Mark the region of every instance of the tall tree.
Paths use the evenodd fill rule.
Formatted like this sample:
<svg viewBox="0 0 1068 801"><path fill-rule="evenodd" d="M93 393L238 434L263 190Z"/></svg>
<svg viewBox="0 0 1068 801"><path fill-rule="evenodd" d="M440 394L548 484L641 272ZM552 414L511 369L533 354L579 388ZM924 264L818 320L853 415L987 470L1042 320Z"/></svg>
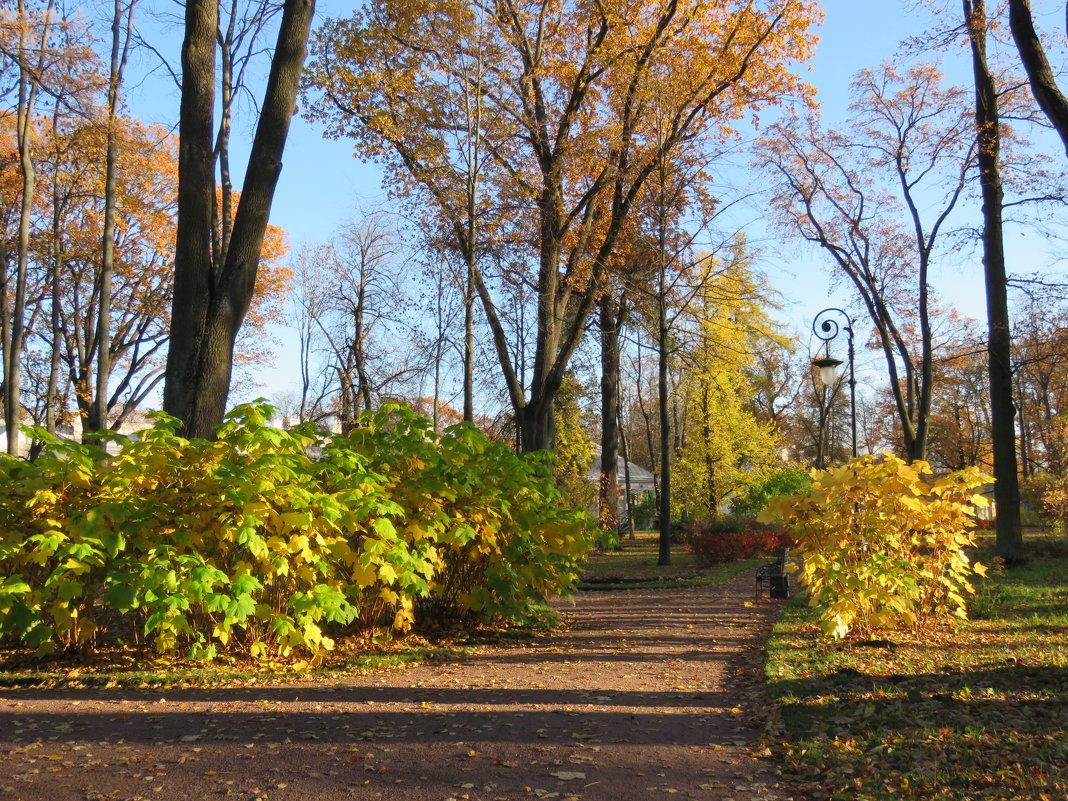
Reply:
<svg viewBox="0 0 1068 801"><path fill-rule="evenodd" d="M1025 477L1038 472L1049 471L1062 474L1068 467L1068 455L1061 450L1061 440L1054 433L1056 420L1068 411L1068 320L1063 306L1051 310L1048 296L1044 294L1041 298L1030 297L1027 303L1018 305L1013 338L1014 368L1020 436L1021 473Z"/></svg>
<svg viewBox="0 0 1068 801"><path fill-rule="evenodd" d="M52 134L56 137L50 158L42 167L42 181L49 185L51 203L47 261L55 284L50 301L55 319L53 332L37 331L39 340L52 340L85 429L93 431L122 424L152 392L163 376L160 355L165 347L169 317L171 251L168 233L173 230L176 180L174 141L165 130L120 117L113 122L72 120ZM104 237L99 236L110 213L111 240L107 284L108 303L104 303ZM114 164L109 187L106 153L110 147ZM98 404L103 397L102 416L98 416Z"/></svg>
<svg viewBox="0 0 1068 801"><path fill-rule="evenodd" d="M484 97L483 107L493 111L480 140L488 159L485 186L495 193L490 207L508 210L511 242L525 244L535 304L536 333L529 380L522 382L491 277L476 269L474 281L526 451L553 446L553 402L605 282L608 259L659 159L695 139L719 137L740 117L801 89L787 66L811 52L808 28L816 13L811 3L795 0L767 2L643 0L639 4L490 0L472 5L376 0L352 21L332 21L324 28L311 77L319 96L312 114L328 122L332 135L355 137L362 152L401 166L398 174L427 194L430 208L456 221L464 175L451 144L456 126L442 98L458 83ZM469 47L481 23L486 35L479 42L491 71L477 87L458 73L454 47ZM654 137L650 102L655 92L668 124Z"/></svg>
<svg viewBox="0 0 1068 801"><path fill-rule="evenodd" d="M618 467L620 448L619 411L620 357L620 341L621 331L627 311L627 300L624 292L608 287L599 302L599 326L601 361L600 397L601 401L601 458L598 499L599 522L603 528L614 530L620 526L620 507Z"/></svg>
<svg viewBox="0 0 1068 801"><path fill-rule="evenodd" d="M933 326L935 313L929 278L941 236L976 170L976 147L963 89L943 86L941 74L930 64L902 70L886 64L878 70L862 70L854 80L850 124L843 130L822 130L813 122L788 121L775 126L761 144L762 155L778 182L774 203L787 230L821 247L859 297L875 329L890 377L905 455L910 460L925 459L929 415L934 382Z"/></svg>
<svg viewBox="0 0 1068 801"><path fill-rule="evenodd" d="M412 302L408 277L410 266L401 256L402 243L398 233L385 213L369 213L343 226L331 243L302 249L298 257L299 291L296 298L301 354L302 389L297 411L302 420L335 417L344 433L350 430L361 412L375 407L385 398L406 396L409 383L423 375L427 360L415 356L407 311Z"/></svg>
<svg viewBox="0 0 1068 801"><path fill-rule="evenodd" d="M986 292L992 447L994 464L996 516L996 552L1008 563L1016 563L1025 558L1020 512L1020 495L1015 433L1010 321L1002 218L1004 197L1001 175L1001 121L998 102L999 89L987 59L988 20L984 0L962 0L962 9L970 47L975 85L974 110L983 216L983 258Z"/></svg>
<svg viewBox="0 0 1068 801"><path fill-rule="evenodd" d="M106 388L105 420L115 429L134 414L162 379L172 300L173 237L177 183L177 141L164 129L119 116L111 133L98 117L70 116L57 120L54 114L46 133L50 140L37 166L39 193L32 258L38 288L29 305L29 356L42 363L52 363L43 396L30 399L44 410L36 422L69 418L68 400L73 399L79 419L89 423L102 388ZM284 235L274 226L268 226L254 297L236 353L239 366L265 357L259 349L274 304L287 283L288 272L278 263L284 255ZM111 198L114 223L114 253L106 340L100 338L102 236L107 203L106 155L109 137L117 166ZM107 349L105 377L101 383L97 369L100 349Z"/></svg>
<svg viewBox="0 0 1068 801"><path fill-rule="evenodd" d="M954 471L977 465L985 470L991 469L990 448L990 424L986 390L987 372L982 352L968 343L961 343L945 358L938 363L939 383L932 407L930 447L930 462L939 470Z"/></svg>
<svg viewBox="0 0 1068 801"><path fill-rule="evenodd" d="M20 130L29 135L22 137L22 156L28 155L35 191L27 194L24 180L21 193L20 223L31 228L30 243L22 267L35 270L33 293L27 291L28 274L23 276L23 292L16 285L12 298L8 298L7 264L0 265L0 315L3 319L4 343L13 332L27 350L17 354L13 367L18 371L20 358L34 365L35 372L47 364L47 378L38 382L39 386L27 387L16 381L6 385L23 393L35 422L55 431L59 407L61 354L60 339L63 251L63 237L58 234L61 203L55 198L60 185L50 180L49 167L62 161L58 151L68 139L65 132L72 128L86 129L102 120L100 96L107 90L106 72L93 49L97 42L91 25L78 17L64 16L49 2L22 5L8 13L0 13L0 76L14 72L17 91L26 115L15 112L9 120L17 142ZM44 332L40 323L45 301L49 304L50 330ZM35 336L49 343L47 356L35 348ZM7 313L11 306L20 306L25 318ZM52 208L52 220L46 220L48 206ZM52 197L49 204L49 183Z"/></svg>
<svg viewBox="0 0 1068 801"><path fill-rule="evenodd" d="M6 258L0 268L0 294L4 303L0 313L3 319L3 359L4 415L6 427L7 452L13 456L19 453L19 428L22 410L20 399L21 383L20 368L26 332L26 299L30 254L30 230L36 181L33 147L35 108L47 57L50 30L53 24L53 4L50 0L38 18L33 20L24 0L18 0L16 8L18 33L17 57L18 83L16 111L16 137L21 189L14 287L8 302L9 289Z"/></svg>
<svg viewBox="0 0 1068 801"><path fill-rule="evenodd" d="M133 17L137 0L127 0L124 8L123 0L114 0L112 12L109 68L104 112L106 132L103 230L99 277L99 301L97 343L96 395L86 422L86 430L95 431L108 428L109 380L112 367L110 359L112 284L115 266L119 132L118 128L122 86L133 33Z"/></svg>
<svg viewBox="0 0 1068 801"><path fill-rule="evenodd" d="M328 336L333 357L333 368L338 380L339 418L343 431L349 431L360 412L373 408L384 393L395 391L400 383L418 372L413 363L395 344L401 339L397 329L408 301L403 284L405 265L398 255L399 239L383 215L369 215L360 221L346 226L340 234L330 282L334 326L322 329Z"/></svg>
<svg viewBox="0 0 1068 801"><path fill-rule="evenodd" d="M215 189L214 124L215 74L215 44L218 33L218 0L188 0L185 10L185 35L182 47L182 85L179 130L179 189L172 327L164 390L164 410L183 421L184 434L208 438L223 418L232 374L235 342L253 296L261 252L290 123L296 107L296 95L314 11L314 0L285 0L263 100L230 237L223 248L214 238L218 228L213 210Z"/></svg>
<svg viewBox="0 0 1068 801"><path fill-rule="evenodd" d="M686 436L677 456L680 473L673 504L676 510L716 520L727 498L744 493L745 489L766 476L768 468L777 458L775 433L771 425L761 419L751 397L755 394L749 369L755 362L755 355L763 341L783 342L768 312L774 307L769 288L755 273L742 243L738 243L706 278L686 312L688 320L679 335L684 341L680 356L684 363L680 389L686 416Z"/></svg>

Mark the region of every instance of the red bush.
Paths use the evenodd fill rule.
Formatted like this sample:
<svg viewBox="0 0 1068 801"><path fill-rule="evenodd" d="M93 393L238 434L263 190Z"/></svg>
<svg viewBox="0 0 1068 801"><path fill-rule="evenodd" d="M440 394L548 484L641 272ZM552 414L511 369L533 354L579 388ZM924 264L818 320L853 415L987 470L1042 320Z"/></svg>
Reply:
<svg viewBox="0 0 1068 801"><path fill-rule="evenodd" d="M781 525L747 522L745 529L741 532L721 531L708 531L694 534L691 547L699 562L704 565L720 564L738 560L774 554L778 549L791 546L791 540Z"/></svg>

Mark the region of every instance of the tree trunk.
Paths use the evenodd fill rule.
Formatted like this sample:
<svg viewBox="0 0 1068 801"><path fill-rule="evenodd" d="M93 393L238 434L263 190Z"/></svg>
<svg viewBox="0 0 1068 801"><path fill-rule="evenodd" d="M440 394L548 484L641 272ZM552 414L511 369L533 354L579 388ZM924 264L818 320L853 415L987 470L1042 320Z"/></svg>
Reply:
<svg viewBox="0 0 1068 801"><path fill-rule="evenodd" d="M442 321L442 295L439 291L436 302L436 313L437 334L434 345L433 390L432 420L435 433L440 431L439 421L440 415L439 411L441 384L441 366L444 335Z"/></svg>
<svg viewBox="0 0 1068 801"><path fill-rule="evenodd" d="M1019 447L1021 475L1025 480L1031 476L1032 472L1030 461L1030 432L1027 423L1028 419L1025 404L1025 393L1022 385L1017 387L1018 402L1017 406L1019 431Z"/></svg>
<svg viewBox="0 0 1068 801"><path fill-rule="evenodd" d="M619 525L618 447L619 439L618 429L620 362L619 330L621 301L609 290L600 298L601 372L601 469L599 487L599 523L603 528L615 530Z"/></svg>
<svg viewBox="0 0 1068 801"><path fill-rule="evenodd" d="M353 339L350 347L351 361L356 373L357 383L356 397L362 401L362 407L358 412L366 411L372 409L372 390L370 377L367 367L365 348L366 333L364 323L366 300L366 264L361 264L361 273L356 302L353 313Z"/></svg>
<svg viewBox="0 0 1068 801"><path fill-rule="evenodd" d="M660 433L660 473L658 565L671 565L671 446L670 401L668 387L669 334L667 320L666 278L664 260L662 256L658 292L658 398Z"/></svg>
<svg viewBox="0 0 1068 801"><path fill-rule="evenodd" d="M339 365L337 369L339 382L340 407L338 415L341 433L344 437L354 428L355 413L354 409L355 403L351 379L351 371L347 365Z"/></svg>
<svg viewBox="0 0 1068 801"><path fill-rule="evenodd" d="M474 422L473 380L474 372L474 281L473 276L475 267L474 262L475 254L473 249L469 249L468 256L464 300L464 335L463 358L463 420L470 423Z"/></svg>
<svg viewBox="0 0 1068 801"><path fill-rule="evenodd" d="M1003 194L999 160L1000 140L996 85L988 66L986 54L987 22L984 0L962 0L965 19L968 26L975 83L977 133L979 140L980 179L983 202L983 243L987 304L989 372L992 438L994 460L997 552L1007 563L1019 563L1024 556L1020 511L1020 499L1015 436L1010 327L1002 221Z"/></svg>
<svg viewBox="0 0 1068 801"><path fill-rule="evenodd" d="M712 441L712 427L708 385L702 386L702 435L705 454L706 482L706 498L709 520L716 520L718 516L718 494L716 484L716 466L711 447Z"/></svg>
<svg viewBox="0 0 1068 801"><path fill-rule="evenodd" d="M49 373L46 394L47 399L46 418L46 430L54 436L57 431L57 413L59 405L59 379L61 364L60 340L61 336L60 301L61 291L61 277L64 257L62 247L59 241L58 230L54 229L56 236L49 278L51 300L50 301L50 334L52 339L49 358Z"/></svg>
<svg viewBox="0 0 1068 801"><path fill-rule="evenodd" d="M59 386L61 363L61 345L62 327L60 301L62 289L61 280L65 254L61 232L62 218L61 198L58 181L53 181L52 190L52 257L49 272L50 314L49 327L51 339L48 382L47 386L46 429L49 433L55 435L57 431L57 414L59 403ZM53 107L52 128L53 143L58 141L60 114L60 107L58 103ZM61 153L53 151L58 164ZM0 252L0 260L4 254ZM4 283L0 279L0 287Z"/></svg>
<svg viewBox="0 0 1068 801"><path fill-rule="evenodd" d="M628 440L625 428L622 424L621 420L617 418L617 429L619 433L620 450L623 459L624 475L624 494L626 521L626 528L632 540L636 538L635 531L635 523L632 504L632 491Z"/></svg>
<svg viewBox="0 0 1068 801"><path fill-rule="evenodd" d="M8 455L18 455L21 418L21 357L25 334L25 321L27 274L29 268L30 230L36 175L32 157L34 114L37 85L31 78L29 65L20 62L16 124L17 149L22 180L22 191L17 242L15 286L4 347L4 413L6 429L6 446ZM27 11L23 0L18 1L19 20L26 21ZM24 32L20 34L20 50L25 58L26 36ZM42 34L42 50L47 37L46 32Z"/></svg>
<svg viewBox="0 0 1068 801"><path fill-rule="evenodd" d="M8 384L11 372L9 357L11 348L12 318L10 311L8 288L8 283L10 276L8 269L9 250L4 239L0 237L0 349L3 359L2 396L1 405L7 431L7 447L10 448L11 437L8 413Z"/></svg>
<svg viewBox="0 0 1068 801"><path fill-rule="evenodd" d="M652 469L654 490L654 494L659 507L660 489L659 460L657 454L657 450L652 431L651 415L642 396L642 378L643 374L641 354L642 354L641 330L640 328L636 330L638 335L637 350L637 373L638 377L636 399L644 424L645 442L649 457L649 462Z"/></svg>
<svg viewBox="0 0 1068 801"><path fill-rule="evenodd" d="M552 401L556 395L555 389L552 393L542 392L535 398L532 393L531 399L517 412L517 417L520 428L521 444L521 450L525 453L541 450L551 450L555 442L555 421L552 408Z"/></svg>
<svg viewBox="0 0 1068 801"><path fill-rule="evenodd" d="M292 116L314 10L314 0L286 0L263 103L230 239L223 263L217 268L212 259L214 177L212 146L217 0L189 0L186 6L186 33L182 51L183 76L179 140L179 194L172 329L164 392L164 410L182 420L185 436L211 437L224 416L231 377L235 340L252 298L260 254Z"/></svg>
<svg viewBox="0 0 1068 801"><path fill-rule="evenodd" d="M95 395L91 413L86 422L86 431L101 431L108 428L109 384L112 366L110 327L111 318L112 282L114 272L117 189L117 123L121 85L127 58L135 0L130 0L125 21L126 41L122 38L123 28L121 0L115 0L113 8L111 50L106 115L107 130L106 135L104 207L104 222L99 283L100 287L96 335L97 347L97 359Z"/></svg>
<svg viewBox="0 0 1068 801"><path fill-rule="evenodd" d="M202 428L210 428L210 422L195 419L203 390L199 387L198 363L200 351L206 347L210 307L215 291L216 273L212 258L212 246L214 222L213 117L215 90L215 39L217 23L217 0L188 0L185 9L185 35L182 48L182 86L180 106L177 223L172 319L164 392L164 410L182 419L186 433L201 433Z"/></svg>
<svg viewBox="0 0 1068 801"><path fill-rule="evenodd" d="M1033 22L1030 0L1008 0L1010 27L1034 97L1045 115L1058 133L1068 155L1068 101L1057 85L1055 76Z"/></svg>

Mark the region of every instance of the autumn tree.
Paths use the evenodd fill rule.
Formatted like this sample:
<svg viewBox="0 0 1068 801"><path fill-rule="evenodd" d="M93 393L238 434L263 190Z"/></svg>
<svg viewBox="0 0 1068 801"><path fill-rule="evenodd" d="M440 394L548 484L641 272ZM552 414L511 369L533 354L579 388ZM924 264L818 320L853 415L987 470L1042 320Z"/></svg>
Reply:
<svg viewBox="0 0 1068 801"><path fill-rule="evenodd" d="M413 300L408 275L411 266L403 256L400 235L385 213L369 213L345 225L330 243L303 247L298 255L299 290L294 298L301 351L302 388L299 406L300 419L336 418L342 431L349 431L361 412L377 407L384 398L408 397L413 382L424 374L427 360L418 358L411 344L414 334L408 311Z"/></svg>
<svg viewBox="0 0 1068 801"><path fill-rule="evenodd" d="M680 477L673 506L709 519L716 519L728 498L740 495L750 486L766 476L768 468L777 461L775 429L762 420L752 400L754 393L749 370L762 341L784 341L768 315L773 305L768 287L755 273L743 246L738 245L703 282L686 312L689 322L678 335L685 340L680 356L684 364L679 391L685 407L685 434L677 458Z"/></svg>
<svg viewBox="0 0 1068 801"><path fill-rule="evenodd" d="M988 471L991 467L989 406L987 400L987 373L982 351L970 342L961 342L940 359L937 367L939 379L932 405L930 429L929 461L940 470L953 471L976 466Z"/></svg>
<svg viewBox="0 0 1068 801"><path fill-rule="evenodd" d="M172 295L173 237L177 180L177 141L164 129L119 116L110 135L98 118L70 115L52 119L41 135L41 154L36 167L39 195L33 220L34 233L30 267L34 290L29 297L27 357L40 373L43 364L48 376L23 391L23 401L37 409L33 422L54 427L58 419L71 423L69 401L87 430L96 430L91 423L97 397L106 395L104 427L117 428L134 415L162 380ZM288 283L288 272L280 262L285 253L284 234L274 226L268 227L247 328L254 342L239 341L237 359L240 364L260 364L267 356L260 344ZM107 204L106 151L110 137L117 166L112 192L114 250L107 324L101 322L103 228ZM106 349L106 370L101 387L98 368L101 349ZM108 330L106 340L98 336L103 326Z"/></svg>
<svg viewBox="0 0 1068 801"><path fill-rule="evenodd" d="M271 64L239 201L236 206L231 230L219 225L215 198L217 154L214 121L216 62L215 42L219 36L219 0L189 0L185 7L185 35L182 47L182 84L179 129L179 177L171 333L164 389L164 410L183 421L183 431L190 436L210 436L223 417L233 369L235 343L254 294L261 252L290 122L295 111L297 87L304 61L314 8L314 0L284 0L276 41L271 53Z"/></svg>
<svg viewBox="0 0 1068 801"><path fill-rule="evenodd" d="M619 418L622 435L627 441L631 459L637 464L650 470L654 480L654 492L659 500L660 487L659 478L660 454L659 449L659 419L657 413L657 362L652 356L652 346L643 326L635 325L630 335L626 339L621 359L621 372L622 384L627 390L625 396L621 394Z"/></svg>
<svg viewBox="0 0 1068 801"><path fill-rule="evenodd" d="M14 192L4 197L4 233L12 232L0 245L0 348L3 354L3 390L8 452L18 452L18 426L21 416L21 365L31 328L31 272L35 245L33 225L42 198L37 179L38 167L46 149L47 107L57 114L87 115L92 95L100 86L91 45L92 39L82 24L60 16L53 1L35 2L19 1L0 10L0 79L10 82L11 113L0 115L6 155L3 171L12 170L19 177L15 183L5 179L5 188Z"/></svg>
<svg viewBox="0 0 1068 801"><path fill-rule="evenodd" d="M287 322L296 332L298 339L298 357L300 377L300 389L294 401L274 402L282 414L299 422L318 421L328 416L327 399L332 385L328 370L320 369L317 358L321 335L320 326L330 304L330 287L323 279L321 267L333 258L332 247L328 244L303 243L297 249L290 262L294 277L292 294L289 299Z"/></svg>
<svg viewBox="0 0 1068 801"><path fill-rule="evenodd" d="M612 281L607 281L598 305L598 332L600 340L601 372L600 384L601 418L601 465L598 494L598 520L603 529L615 530L620 526L619 512L620 506L618 465L620 452L619 407L620 363L620 337L627 314L627 298L625 289L612 286Z"/></svg>
<svg viewBox="0 0 1068 801"><path fill-rule="evenodd" d="M74 120L56 131L50 158L42 167L42 178L50 188L49 267L60 277L49 301L57 320L54 332L38 331L39 341L53 339L80 417L89 431L120 425L151 393L162 378L162 353L166 343L170 295L170 252L176 182L174 142L165 130L119 117L110 125ZM105 290L103 244L111 238L111 264ZM116 168L108 180L106 152L110 149ZM110 214L110 237L100 235ZM104 397L102 419L97 419L99 398Z"/></svg>
<svg viewBox="0 0 1068 801"><path fill-rule="evenodd" d="M977 147L963 89L943 86L941 74L928 64L902 70L888 64L877 70L862 70L851 84L854 97L849 124L841 129L822 129L812 120L791 120L775 125L761 143L761 156L778 182L773 203L786 230L820 247L856 294L875 328L876 340L883 353L894 398L905 454L909 460L925 459L934 374L933 330L935 311L930 282L938 244L975 171Z"/></svg>
<svg viewBox="0 0 1068 801"><path fill-rule="evenodd" d="M18 0L14 20L4 19L4 27L16 30L14 46L9 45L5 54L12 62L17 73L17 99L15 109L15 136L19 173L21 180L16 249L15 275L10 277L6 255L0 262L0 315L2 322L4 413L6 428L7 452L13 455L19 454L19 426L21 419L20 389L21 383L20 367L26 333L27 287L30 257L30 228L36 188L36 171L33 152L36 103L48 61L49 43L52 28L55 23L52 0L37 14L32 13L24 0ZM13 288L8 285L13 277Z"/></svg>
<svg viewBox="0 0 1068 801"><path fill-rule="evenodd" d="M431 362L428 376L432 386L429 414L437 430L442 430L450 416L449 410L457 397L461 398L460 406L462 418L473 418L474 366L476 342L474 334L474 303L468 304L469 270L466 275L456 269L455 249L445 245L435 237L428 237L423 247L417 249L422 255L423 266L419 295L424 313L424 323L418 335ZM462 380L459 393L450 390L450 364L455 356L460 359ZM468 416L469 396L472 409Z"/></svg>
<svg viewBox="0 0 1068 801"><path fill-rule="evenodd" d="M502 0L471 4L376 0L350 20L331 20L322 30L311 75L315 117L325 121L332 136L353 136L360 152L401 168L401 192L424 192L428 208L454 222L468 218L456 213L470 171L451 144L463 121L450 115L444 100L456 86L486 109L479 135L480 152L485 153L482 202L489 209L502 210L503 237L524 249L528 283L534 287L536 331L529 380L522 382L501 312L508 283L488 275L476 264L474 282L526 451L551 447L554 439L552 406L606 278L607 262L657 162L687 142L724 135L739 117L801 90L787 66L808 56L812 42L807 29L817 15L812 4L791 0L763 4L720 1L710 4L653 0L628 4L547 3L542 0ZM650 101L656 91L667 122L659 137L653 135ZM475 80L463 67L476 57L491 68Z"/></svg>
<svg viewBox="0 0 1068 801"><path fill-rule="evenodd" d="M588 509L594 501L597 489L589 480L589 472L593 459L593 449L590 435L585 425L587 416L582 407L588 393L574 374L570 373L565 380L562 390L557 396L555 412L558 435L557 447L554 452L553 475L557 484L564 492L574 508Z"/></svg>
<svg viewBox="0 0 1068 801"><path fill-rule="evenodd" d="M1019 305L1014 327L1013 346L1016 408L1018 413L1021 472L1024 477L1041 472L1063 473L1068 467L1068 454L1061 448L1061 439L1056 433L1056 421L1068 411L1068 315L1062 307L1051 308L1047 297L1033 298Z"/></svg>
<svg viewBox="0 0 1068 801"><path fill-rule="evenodd" d="M382 215L371 215L342 229L336 249L337 257L332 266L331 292L335 323L333 328L323 328L329 339L338 386L339 419L343 430L348 430L360 412L373 408L384 394L396 391L400 384L419 372L416 363L398 344L406 338L404 310L408 301L404 279L405 263L399 251L400 243L396 232Z"/></svg>
<svg viewBox="0 0 1068 801"><path fill-rule="evenodd" d="M112 368L110 357L112 287L116 255L116 227L119 133L119 122L123 82L133 36L133 22L136 0L113 0L110 24L111 31L105 101L102 115L105 132L104 165L104 203L99 276L96 380L96 394L85 421L87 430L94 431L107 428L107 416L109 405L109 379Z"/></svg>
<svg viewBox="0 0 1068 801"><path fill-rule="evenodd" d="M810 373L810 360L806 359L804 365L799 365L795 357L795 342L769 338L756 342L751 354L752 360L746 369L749 382L752 388L751 401L759 417L764 423L781 428L800 392L798 372Z"/></svg>

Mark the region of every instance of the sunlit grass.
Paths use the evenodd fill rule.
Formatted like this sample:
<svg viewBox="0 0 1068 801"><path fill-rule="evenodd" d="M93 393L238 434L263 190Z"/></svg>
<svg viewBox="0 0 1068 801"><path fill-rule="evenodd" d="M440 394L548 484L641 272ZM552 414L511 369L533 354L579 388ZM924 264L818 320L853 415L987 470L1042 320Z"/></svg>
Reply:
<svg viewBox="0 0 1068 801"><path fill-rule="evenodd" d="M846 801L1004 799L1060 800L1068 797L1068 552L1039 545L1030 564L994 575L979 586L971 620L954 627L934 628L914 635L890 634L885 642L835 644L820 638L813 613L800 597L791 604L769 643L766 670L771 694L778 700L784 726L780 736L789 774L816 797Z"/></svg>
<svg viewBox="0 0 1068 801"><path fill-rule="evenodd" d="M580 589L669 588L673 587L702 586L721 583L730 579L754 565L767 560L745 560L709 568L700 566L690 548L683 544L673 543L671 565L658 565L659 547L658 534L654 531L638 531L634 537L626 536L620 544L622 549L591 553L583 573Z"/></svg>

